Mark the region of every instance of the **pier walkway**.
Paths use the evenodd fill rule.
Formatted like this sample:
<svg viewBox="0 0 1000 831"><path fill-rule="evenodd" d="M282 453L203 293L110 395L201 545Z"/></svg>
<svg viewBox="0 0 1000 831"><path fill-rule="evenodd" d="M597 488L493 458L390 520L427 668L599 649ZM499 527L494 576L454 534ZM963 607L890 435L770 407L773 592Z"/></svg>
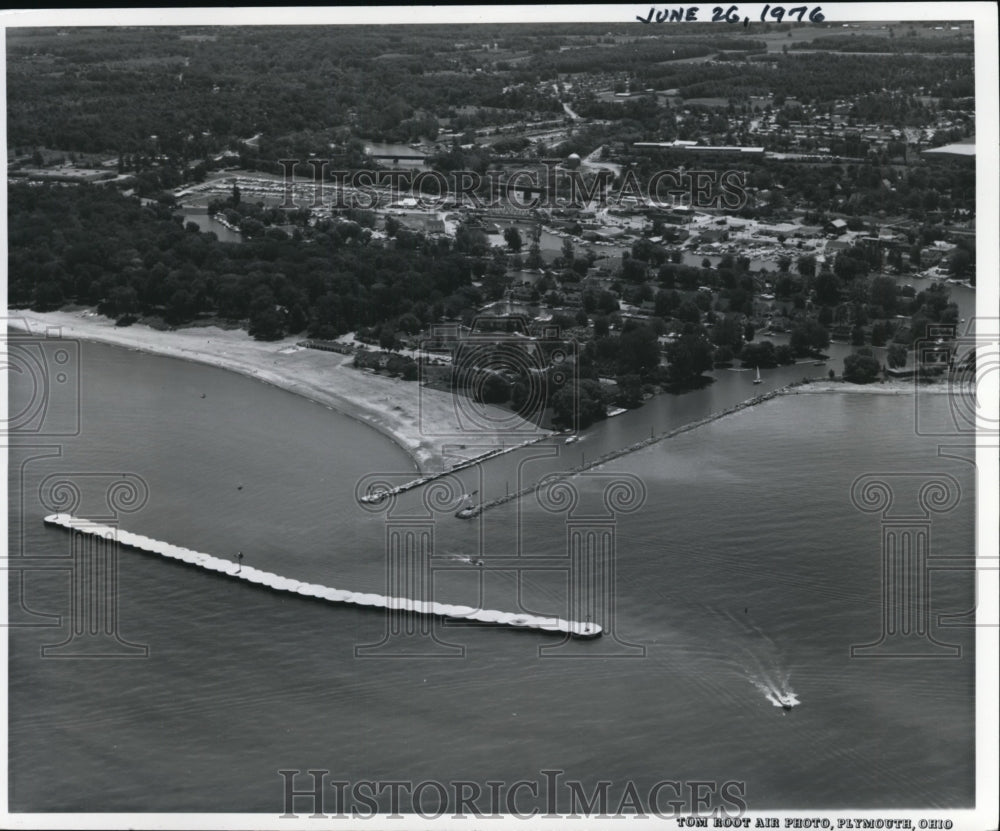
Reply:
<svg viewBox="0 0 1000 831"><path fill-rule="evenodd" d="M410 612L417 614L566 634L582 638L593 638L602 634L602 628L595 623L447 604L430 601L357 592L304 582L246 566L241 563L184 548L112 527L98 524L63 513L44 517L45 524L64 528L75 534L82 534L132 549L156 554L277 591L288 592L332 602Z"/></svg>

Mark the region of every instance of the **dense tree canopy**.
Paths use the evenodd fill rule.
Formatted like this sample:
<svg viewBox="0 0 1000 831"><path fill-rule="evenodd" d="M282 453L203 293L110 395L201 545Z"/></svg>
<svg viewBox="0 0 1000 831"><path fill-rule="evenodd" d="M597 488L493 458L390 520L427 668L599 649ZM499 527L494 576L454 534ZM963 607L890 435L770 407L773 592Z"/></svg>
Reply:
<svg viewBox="0 0 1000 831"><path fill-rule="evenodd" d="M473 309L481 300L480 291L471 285L471 272L465 256L445 244L414 235L407 250L371 242L364 227L353 221L327 221L301 231L305 241L295 241L283 232L275 236L264 234L239 244L219 242L213 234L185 228L169 207L154 203L144 205L109 188L94 186L28 186L13 184L9 189L9 303L44 310L71 302L97 306L107 315L161 314L172 325L207 316L249 321L253 335L267 339L308 329L312 336L329 338L357 328L403 318L408 329Z"/></svg>

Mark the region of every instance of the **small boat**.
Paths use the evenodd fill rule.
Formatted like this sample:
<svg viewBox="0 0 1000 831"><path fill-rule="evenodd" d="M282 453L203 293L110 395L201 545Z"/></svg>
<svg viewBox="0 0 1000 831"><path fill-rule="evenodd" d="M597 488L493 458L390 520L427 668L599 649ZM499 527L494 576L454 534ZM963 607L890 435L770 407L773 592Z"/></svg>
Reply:
<svg viewBox="0 0 1000 831"><path fill-rule="evenodd" d="M789 711L799 703L795 696L792 694L782 693L777 696L777 701L778 703L784 711Z"/></svg>
<svg viewBox="0 0 1000 831"><path fill-rule="evenodd" d="M571 435L565 439L565 444L571 444L579 441L579 435Z"/></svg>
<svg viewBox="0 0 1000 831"><path fill-rule="evenodd" d="M471 498L479 492L475 490L470 493L464 494L465 504L455 513L455 517L461 519L467 519L475 517L480 511L479 506L474 505Z"/></svg>
<svg viewBox="0 0 1000 831"><path fill-rule="evenodd" d="M825 361L819 360L821 361L817 361L812 365L817 366L821 366L825 365Z"/></svg>
<svg viewBox="0 0 1000 831"><path fill-rule="evenodd" d="M760 366L756 367L756 375L754 381L753 379L753 384L758 384L762 383L762 378L761 380L759 369L759 367Z"/></svg>

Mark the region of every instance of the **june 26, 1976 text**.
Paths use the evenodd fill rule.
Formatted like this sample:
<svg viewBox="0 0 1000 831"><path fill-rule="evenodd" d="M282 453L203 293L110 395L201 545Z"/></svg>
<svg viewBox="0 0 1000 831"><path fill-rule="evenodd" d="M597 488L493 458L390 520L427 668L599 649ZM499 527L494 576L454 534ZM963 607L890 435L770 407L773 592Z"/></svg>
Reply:
<svg viewBox="0 0 1000 831"><path fill-rule="evenodd" d="M821 23L825 18L821 6L810 7L802 5L790 8L765 4L759 14L759 22L780 22L784 21ZM706 20L701 15L701 7L697 6L658 8L650 7L648 14L644 17L637 15L636 20L645 24L671 22L695 22ZM715 22L742 23L746 28L752 22L749 16L741 15L738 5L731 5L727 8L720 6L712 7L710 21Z"/></svg>

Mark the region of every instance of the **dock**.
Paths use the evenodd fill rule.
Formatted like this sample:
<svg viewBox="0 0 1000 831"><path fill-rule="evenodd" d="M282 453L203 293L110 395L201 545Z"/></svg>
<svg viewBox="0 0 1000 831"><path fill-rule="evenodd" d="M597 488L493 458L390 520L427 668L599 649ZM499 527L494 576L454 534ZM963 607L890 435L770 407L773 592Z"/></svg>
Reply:
<svg viewBox="0 0 1000 831"><path fill-rule="evenodd" d="M391 488L386 488L359 495L356 497L360 503L377 504L388 498L422 486L436 480L461 471L496 457L533 445L557 435L555 432L550 432L514 445L499 446L478 456L461 461L442 471L425 475Z"/></svg>
<svg viewBox="0 0 1000 831"><path fill-rule="evenodd" d="M602 628L595 623L574 621L557 618L447 604L430 601L357 592L304 582L254 568L233 560L224 559L62 513L44 517L45 525L61 527L73 532L115 541L122 547L158 555L273 590L339 603L409 612L424 615L564 634L581 638L593 638L602 635Z"/></svg>

